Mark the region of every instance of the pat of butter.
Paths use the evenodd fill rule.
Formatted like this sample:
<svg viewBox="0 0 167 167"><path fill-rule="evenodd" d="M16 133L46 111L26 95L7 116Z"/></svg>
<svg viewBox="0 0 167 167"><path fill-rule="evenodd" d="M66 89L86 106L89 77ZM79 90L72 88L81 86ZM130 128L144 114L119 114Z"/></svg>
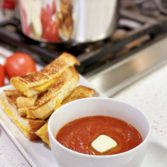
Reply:
<svg viewBox="0 0 167 167"><path fill-rule="evenodd" d="M114 148L118 145L116 141L110 137L106 135L102 135L98 136L91 144L91 147L98 152L103 153L110 150Z"/></svg>

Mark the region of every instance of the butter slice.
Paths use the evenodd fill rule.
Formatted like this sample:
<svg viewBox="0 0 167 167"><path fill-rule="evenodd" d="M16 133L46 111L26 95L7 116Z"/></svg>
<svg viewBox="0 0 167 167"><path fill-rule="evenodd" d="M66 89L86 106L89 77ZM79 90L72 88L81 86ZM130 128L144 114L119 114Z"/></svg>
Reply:
<svg viewBox="0 0 167 167"><path fill-rule="evenodd" d="M106 135L102 135L98 136L91 144L91 147L95 150L100 153L103 153L110 150L114 148L118 145L116 141L112 138Z"/></svg>

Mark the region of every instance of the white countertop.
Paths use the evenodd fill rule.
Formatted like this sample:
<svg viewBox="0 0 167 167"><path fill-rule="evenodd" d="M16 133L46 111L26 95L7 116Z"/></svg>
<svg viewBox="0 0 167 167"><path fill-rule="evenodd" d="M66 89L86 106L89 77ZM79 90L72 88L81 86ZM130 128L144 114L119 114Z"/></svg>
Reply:
<svg viewBox="0 0 167 167"><path fill-rule="evenodd" d="M115 96L114 98L128 103L131 104L136 107L142 111L147 115L150 120L152 126L152 130L163 140L167 140L167 66L166 66L152 73L151 74L132 85L122 91Z"/></svg>
<svg viewBox="0 0 167 167"><path fill-rule="evenodd" d="M3 128L2 130L0 125L0 167L30 167L30 166L26 160L24 159L22 155L12 142L3 130Z"/></svg>
<svg viewBox="0 0 167 167"><path fill-rule="evenodd" d="M146 77L135 83L119 93L114 98L121 100L131 104L146 113L150 119L152 126L153 130L160 136L165 140L166 139L167 141L167 66L165 66ZM14 146L4 133L0 132L0 167L20 167L24 166L29 167L29 165L24 159L19 152Z"/></svg>
<svg viewBox="0 0 167 167"><path fill-rule="evenodd" d="M16 147L12 142L4 131L0 125L0 167L30 167L29 163L24 159L22 155ZM4 64L3 63L4 61L4 57L10 56L11 52L7 50L0 46L0 63ZM6 83L8 82L6 79Z"/></svg>

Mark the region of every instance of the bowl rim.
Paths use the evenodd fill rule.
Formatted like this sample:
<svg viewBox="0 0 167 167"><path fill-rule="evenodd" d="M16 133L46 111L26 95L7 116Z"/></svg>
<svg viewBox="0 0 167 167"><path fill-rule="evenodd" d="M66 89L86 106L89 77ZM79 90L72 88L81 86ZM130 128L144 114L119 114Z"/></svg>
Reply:
<svg viewBox="0 0 167 167"><path fill-rule="evenodd" d="M123 102L123 101L112 98L104 97L90 97L88 98L78 99L74 101L68 103L64 105L57 109L56 110L51 116L48 121L48 126L49 140L51 140L60 147L68 152L70 152L72 154L79 156L95 158L96 159L111 158L123 156L131 153L136 150L140 148L149 141L149 139L151 135L151 126L149 118L141 111L137 108L130 104ZM109 155L94 155L82 153L72 150L68 148L63 145L57 140L56 139L52 133L51 128L51 124L54 118L55 113L60 112L59 111L59 110L61 107L61 109L68 106L69 104L72 105L78 102L79 101L86 101L88 100L107 100L111 102L118 102L118 103L126 105L136 110L141 113L147 122L148 126L148 132L146 136L140 144L135 147L131 149L120 153ZM51 149L52 151L52 147L51 145Z"/></svg>

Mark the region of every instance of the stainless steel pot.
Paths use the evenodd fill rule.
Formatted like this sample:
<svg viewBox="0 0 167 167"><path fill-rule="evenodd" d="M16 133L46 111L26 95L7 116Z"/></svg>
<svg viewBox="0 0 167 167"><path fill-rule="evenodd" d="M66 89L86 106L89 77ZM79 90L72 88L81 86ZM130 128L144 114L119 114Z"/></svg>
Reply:
<svg viewBox="0 0 167 167"><path fill-rule="evenodd" d="M115 27L117 19L117 10L118 0L27 0L29 1L23 0L19 0L19 8L21 19L23 33L29 37L36 40L41 41L61 43L64 42L69 42L80 43L91 42L104 39L111 35Z"/></svg>

